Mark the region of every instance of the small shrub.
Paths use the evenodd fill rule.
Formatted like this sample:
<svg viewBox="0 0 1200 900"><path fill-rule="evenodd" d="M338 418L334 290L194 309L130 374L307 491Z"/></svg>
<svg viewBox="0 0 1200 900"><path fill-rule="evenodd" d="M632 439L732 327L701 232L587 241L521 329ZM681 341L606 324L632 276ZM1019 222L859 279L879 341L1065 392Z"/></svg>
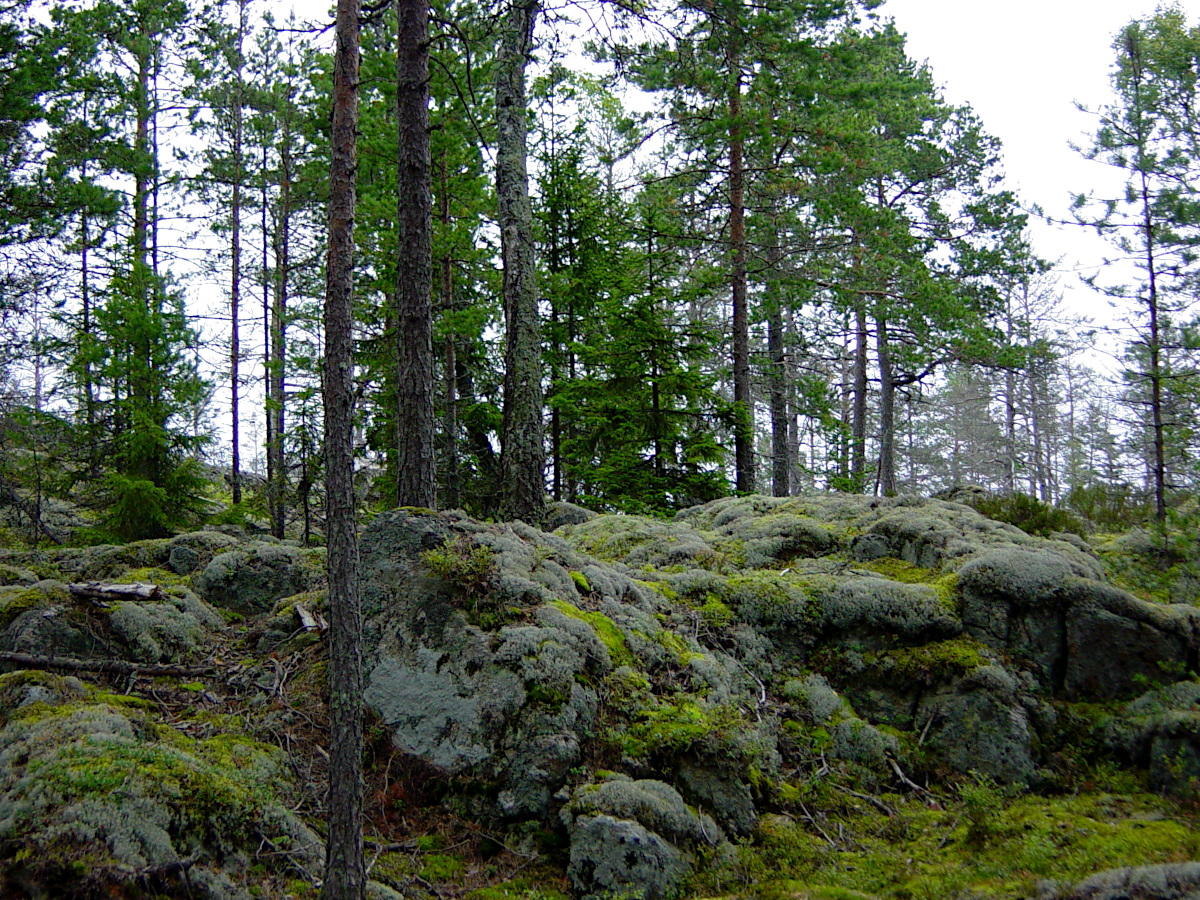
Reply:
<svg viewBox="0 0 1200 900"><path fill-rule="evenodd" d="M979 846L985 845L998 830L998 818L1003 809L1004 801L1003 795L998 785L988 776L972 771L969 780L960 785L958 791L960 799L964 806L964 812L967 822L967 839L969 843Z"/></svg>
<svg viewBox="0 0 1200 900"><path fill-rule="evenodd" d="M459 586L471 597L477 597L482 594L488 582L495 573L496 564L492 548L485 545L474 545L463 536L454 541L447 540L442 547L425 551L421 559L432 573Z"/></svg>
<svg viewBox="0 0 1200 900"><path fill-rule="evenodd" d="M1054 532L1070 532L1086 538L1087 530L1083 522L1068 509L1059 508L1022 493L974 498L968 501L971 506L983 515L998 521L1014 525L1029 534L1047 537Z"/></svg>

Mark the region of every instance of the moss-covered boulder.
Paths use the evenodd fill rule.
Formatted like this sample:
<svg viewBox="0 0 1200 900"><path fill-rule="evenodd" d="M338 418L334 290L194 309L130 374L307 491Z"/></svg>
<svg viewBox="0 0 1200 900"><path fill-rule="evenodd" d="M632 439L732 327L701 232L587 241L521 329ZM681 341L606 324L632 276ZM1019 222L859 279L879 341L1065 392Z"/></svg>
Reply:
<svg viewBox="0 0 1200 900"><path fill-rule="evenodd" d="M182 662L204 653L225 624L219 614L184 586L173 586L158 599L99 603L74 596L67 585L49 579L27 587L0 587L0 649L46 657L59 656L86 659L120 659L148 663Z"/></svg>
<svg viewBox="0 0 1200 900"><path fill-rule="evenodd" d="M208 603L243 614L269 612L278 599L322 587L326 581L324 557L324 550L304 550L289 545L255 542L215 556L192 580L196 590Z"/></svg>
<svg viewBox="0 0 1200 900"><path fill-rule="evenodd" d="M1093 875L1073 887L1062 890L1049 886L1042 896L1047 900L1194 900L1200 896L1200 863L1190 862L1114 869Z"/></svg>
<svg viewBox="0 0 1200 900"><path fill-rule="evenodd" d="M321 841L288 810L289 769L279 750L233 735L195 741L156 721L138 701L100 693L76 681L43 674L18 672L0 678L0 882L6 895L23 896L35 885L35 896L86 897L146 895L170 897L248 898L244 886L249 852L265 839L286 853L287 866L297 866L315 879L321 871Z"/></svg>
<svg viewBox="0 0 1200 900"><path fill-rule="evenodd" d="M724 835L712 818L689 809L678 792L664 782L613 776L600 783L578 787L561 815L571 837L569 876L576 891L584 897L628 896L656 900L672 895L680 881L691 871L697 848L716 848L724 842Z"/></svg>
<svg viewBox="0 0 1200 900"><path fill-rule="evenodd" d="M1034 732L1023 704L1017 680L1001 667L993 665L981 667L951 684L922 697L913 724L927 736L929 748L953 771L960 774L977 773L1004 785L1027 786L1034 778L1037 767L1034 751Z"/></svg>
<svg viewBox="0 0 1200 900"><path fill-rule="evenodd" d="M962 567L959 577L964 627L975 637L1013 656L1034 673L1043 689L1070 698L1113 698L1135 694L1149 681L1163 680L1165 673L1186 671L1200 644L1200 611L1188 605L1151 604L1095 579L1095 569L1068 555L1048 550L1004 549L984 554Z"/></svg>
<svg viewBox="0 0 1200 900"><path fill-rule="evenodd" d="M433 515L401 510L378 516L362 537L361 552L367 643L367 700L391 730L395 745L441 771L477 780L492 801L491 811L513 819L546 816L554 796L586 751L617 753L655 765L671 766L732 722L723 714L756 690L752 677L664 625L670 611L664 596L621 572L574 550L563 539L523 526L490 526L455 515ZM602 727L600 709L604 698L621 725Z"/></svg>

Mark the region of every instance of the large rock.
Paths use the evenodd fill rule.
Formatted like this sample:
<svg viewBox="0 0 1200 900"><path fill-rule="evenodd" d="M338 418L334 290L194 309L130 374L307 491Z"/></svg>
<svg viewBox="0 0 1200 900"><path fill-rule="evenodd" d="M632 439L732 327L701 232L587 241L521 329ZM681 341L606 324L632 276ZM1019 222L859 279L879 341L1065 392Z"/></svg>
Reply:
<svg viewBox="0 0 1200 900"><path fill-rule="evenodd" d="M1037 769L1033 753L1033 732L1019 695L1017 681L1000 666L984 666L954 683L922 698L914 726L927 733L929 746L955 771L964 774L975 772L987 776L1004 785L1028 786Z"/></svg>
<svg viewBox="0 0 1200 900"><path fill-rule="evenodd" d="M0 587L0 649L42 656L63 656L75 658L114 658L149 663L181 662L195 655L200 655L225 624L220 615L185 587L172 587L161 600L117 601L104 607L76 599L63 583L46 579L28 587Z"/></svg>
<svg viewBox="0 0 1200 900"><path fill-rule="evenodd" d="M223 553L214 557L194 579L195 589L208 603L243 614L269 612L276 600L322 587L326 581L323 550L305 550L282 544L257 543Z"/></svg>
<svg viewBox="0 0 1200 900"><path fill-rule="evenodd" d="M1200 643L1200 611L1190 606L1150 604L1094 579L1094 569L1067 555L1047 550L1004 549L985 554L962 567L959 580L965 629L978 639L1010 654L1033 672L1043 688L1071 699L1088 698L1108 699L1133 694L1150 682L1168 679L1170 671L1185 672Z"/></svg>
<svg viewBox="0 0 1200 900"><path fill-rule="evenodd" d="M714 848L724 843L724 835L713 819L688 808L675 788L656 780L635 780L617 776L599 784L590 784L577 788L561 815L571 836L569 876L577 892L588 897L628 896L656 900L673 894L680 880L691 871L693 850L700 847Z"/></svg>
<svg viewBox="0 0 1200 900"><path fill-rule="evenodd" d="M367 701L392 731L394 745L440 771L477 780L495 800L489 812L511 818L543 818L570 770L581 762L586 745L596 739L602 689L612 677L626 696L624 714L636 719L660 707L641 670L674 671L699 698L686 709L703 719L705 709L728 709L757 690L750 675L734 671L723 659L664 627L657 614L667 608L662 596L621 572L573 550L562 539L524 526L490 526L455 515L432 515L400 510L378 516L362 537L361 550L366 637ZM663 724L643 727L633 742L643 753L684 753L702 736L702 727L688 720L676 735ZM665 723L676 709L668 705L659 713Z"/></svg>

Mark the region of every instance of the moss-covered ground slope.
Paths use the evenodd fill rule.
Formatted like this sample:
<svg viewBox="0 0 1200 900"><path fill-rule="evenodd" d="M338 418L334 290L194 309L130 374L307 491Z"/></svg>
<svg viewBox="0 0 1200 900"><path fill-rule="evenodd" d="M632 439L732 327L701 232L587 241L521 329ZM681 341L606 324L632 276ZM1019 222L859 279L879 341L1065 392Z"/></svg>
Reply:
<svg viewBox="0 0 1200 900"><path fill-rule="evenodd" d="M862 898L1076 898L1104 896L1182 897L1200 889L1195 811L1200 794L1200 610L1141 585L1153 567L1135 539L1035 537L947 500L829 496L724 499L664 520L559 509L555 532L408 509L378 515L361 539L368 695L368 849L374 897L558 898L568 896ZM319 556L291 545L208 532L110 549L6 554L0 591L0 650L196 667L178 675L14 672L0 680L0 896L311 897L318 892L324 758L324 605ZM78 599L67 586L80 580L149 581L167 589L159 600L104 605Z"/></svg>

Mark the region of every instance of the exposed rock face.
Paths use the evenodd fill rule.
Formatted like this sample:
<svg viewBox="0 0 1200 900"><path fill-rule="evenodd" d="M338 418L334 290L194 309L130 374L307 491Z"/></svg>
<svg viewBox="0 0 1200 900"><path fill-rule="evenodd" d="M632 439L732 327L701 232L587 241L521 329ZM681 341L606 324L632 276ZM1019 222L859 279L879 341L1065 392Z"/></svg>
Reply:
<svg viewBox="0 0 1200 900"><path fill-rule="evenodd" d="M689 850L699 847L717 847L725 841L722 831L710 817L689 810L677 790L657 780L634 780L618 776L599 784L590 784L577 788L561 816L571 835L569 876L573 886L584 897L602 897L618 895L656 900L670 895L692 868Z"/></svg>
<svg viewBox="0 0 1200 900"><path fill-rule="evenodd" d="M965 629L981 640L1012 655L1030 668L1044 690L1070 698L1108 699L1133 694L1171 670L1182 672L1195 663L1200 637L1200 611L1190 606L1149 604L1098 580L1095 570L1066 555L1047 550L1010 549L984 554L961 568L959 581Z"/></svg>

